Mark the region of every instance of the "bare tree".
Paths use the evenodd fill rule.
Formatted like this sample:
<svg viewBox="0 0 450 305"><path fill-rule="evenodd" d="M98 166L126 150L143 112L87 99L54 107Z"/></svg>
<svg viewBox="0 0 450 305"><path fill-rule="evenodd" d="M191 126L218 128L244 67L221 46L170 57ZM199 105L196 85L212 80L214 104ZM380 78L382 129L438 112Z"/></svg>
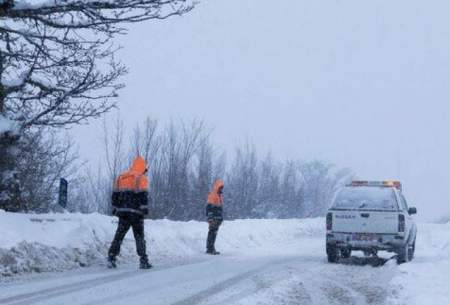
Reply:
<svg viewBox="0 0 450 305"><path fill-rule="evenodd" d="M302 184L300 177L298 162L291 160L287 160L284 164L280 181L280 196L279 201L282 206L278 214L278 217L286 218L291 217L300 217L301 211L305 208L302 206L303 198L298 198L299 190Z"/></svg>
<svg viewBox="0 0 450 305"><path fill-rule="evenodd" d="M257 205L257 199L256 195L258 191L258 161L255 146L248 141L241 147L237 147L235 152L234 161L230 170L227 175L227 187L226 191L228 195L228 201L232 204L228 204L226 216L232 218L249 217L254 211Z"/></svg>
<svg viewBox="0 0 450 305"><path fill-rule="evenodd" d="M117 91L124 86L117 79L126 73L126 68L113 56L118 49L112 42L113 36L127 32L123 25L127 23L134 23L152 19L164 19L174 15L180 15L192 9L192 5L183 0L132 0L110 1L102 0L92 1L68 0L42 1L30 6L27 1L11 0L0 4L0 87L0 113L19 122L22 129L35 125L56 126L79 123L93 117L97 117L114 107L114 103L111 99L117 97Z"/></svg>
<svg viewBox="0 0 450 305"><path fill-rule="evenodd" d="M205 126L204 121L194 120L189 123L181 121L177 125L172 121L165 131L160 157L164 160L161 161L164 185L163 190L159 191L160 196L155 198L156 204L162 205L166 210L165 216L172 217L185 208L191 201L190 192L189 175L193 158L203 142L209 135L205 131Z"/></svg>
<svg viewBox="0 0 450 305"><path fill-rule="evenodd" d="M204 140L200 145L200 147L197 152L192 173L189 178L191 186L190 185L191 192L190 199L191 199L189 211L191 213L186 213L189 218L196 219L201 219L204 215L204 208L208 192L209 192L214 179L214 148L209 140Z"/></svg>
<svg viewBox="0 0 450 305"><path fill-rule="evenodd" d="M0 207L10 211L22 211L47 212L53 208L56 202L56 197L59 178L63 176L70 179L76 172L75 166L79 166L78 156L75 150L73 141L67 137L62 141L58 135L43 128L33 131L27 131L22 137L18 144L17 155L17 162L15 172L16 179L20 181L19 188L20 195L18 199L8 205L2 205Z"/></svg>
<svg viewBox="0 0 450 305"><path fill-rule="evenodd" d="M146 118L143 124L137 124L134 130L133 144L132 146L131 157L141 156L145 159L148 164L153 164L161 147L161 137L157 134L158 128L158 121L150 118Z"/></svg>
<svg viewBox="0 0 450 305"><path fill-rule="evenodd" d="M352 178L352 172L348 169L336 169L334 164L318 161L314 161L301 164L301 172L305 185L304 193L305 203L305 216L310 217L323 216L326 211L329 207L338 188L342 186Z"/></svg>
<svg viewBox="0 0 450 305"><path fill-rule="evenodd" d="M103 123L103 132L104 152L106 160L107 170L107 175L110 181L114 181L125 167L124 160L125 156L124 139L124 135L125 129L124 124L120 116L116 116L116 120L111 133L111 129L107 125L105 120Z"/></svg>
<svg viewBox="0 0 450 305"><path fill-rule="evenodd" d="M74 212L79 212L88 213L97 212L109 215L111 212L111 208L110 203L112 183L108 178L103 167L106 164L98 164L97 168L87 168L82 173L78 172L77 178L72 180L69 190L69 195L68 210Z"/></svg>
<svg viewBox="0 0 450 305"><path fill-rule="evenodd" d="M279 217L279 212L283 209L279 200L280 198L280 173L282 172L282 168L274 158L271 153L268 153L264 160L260 160L258 173L259 177L259 182L258 191L256 195L257 199L257 206L254 210L254 216L258 218L274 218Z"/></svg>

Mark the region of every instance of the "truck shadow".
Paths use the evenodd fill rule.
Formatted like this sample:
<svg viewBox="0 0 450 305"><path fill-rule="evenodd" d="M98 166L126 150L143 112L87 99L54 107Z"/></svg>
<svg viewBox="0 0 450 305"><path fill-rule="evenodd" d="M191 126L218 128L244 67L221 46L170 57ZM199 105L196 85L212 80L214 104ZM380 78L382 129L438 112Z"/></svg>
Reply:
<svg viewBox="0 0 450 305"><path fill-rule="evenodd" d="M383 258L374 256L368 257L352 256L349 258L340 258L339 260L339 264L347 265L364 266L380 267L384 265L389 261L396 258L394 257L396 256L389 258Z"/></svg>

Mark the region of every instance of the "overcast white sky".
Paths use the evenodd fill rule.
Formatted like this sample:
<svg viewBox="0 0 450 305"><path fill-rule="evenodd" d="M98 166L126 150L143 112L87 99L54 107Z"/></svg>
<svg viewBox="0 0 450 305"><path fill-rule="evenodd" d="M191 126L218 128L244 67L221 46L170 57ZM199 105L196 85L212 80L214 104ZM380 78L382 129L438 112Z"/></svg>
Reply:
<svg viewBox="0 0 450 305"><path fill-rule="evenodd" d="M131 28L129 35L119 38L124 50L119 54L131 72L124 80L128 85L121 93L120 114L129 125L148 116L162 119L202 117L215 129L214 139L225 148L231 147L246 137L251 138L260 151L270 150L280 158L324 159L353 169L360 178L373 179L397 178L403 181L411 205L417 206L423 218L428 219L443 213L450 214L450 145L449 141L450 91L450 0L423 1L415 0L307 0L268 1L264 0L204 0L188 15L161 22L145 23ZM83 157L95 160L100 150L98 135L91 126L75 129Z"/></svg>

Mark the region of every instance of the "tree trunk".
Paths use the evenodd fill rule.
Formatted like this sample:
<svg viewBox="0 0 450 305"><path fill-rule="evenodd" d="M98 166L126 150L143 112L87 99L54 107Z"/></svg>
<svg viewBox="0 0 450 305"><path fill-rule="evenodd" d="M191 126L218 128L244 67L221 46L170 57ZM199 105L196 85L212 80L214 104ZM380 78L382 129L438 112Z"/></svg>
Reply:
<svg viewBox="0 0 450 305"><path fill-rule="evenodd" d="M4 70L4 57L0 49L0 115L3 115L4 111L4 103L6 96L5 88L2 82L2 77Z"/></svg>
<svg viewBox="0 0 450 305"><path fill-rule="evenodd" d="M18 149L19 136L12 136L8 133L4 133L0 135L0 209L8 211L20 211L25 209L20 196L20 184L18 180L16 169L17 168L16 164L17 160L16 153Z"/></svg>
<svg viewBox="0 0 450 305"><path fill-rule="evenodd" d="M0 209L8 211L19 211L25 209L20 198L20 185L17 178L16 167L17 158L16 153L18 149L19 140L19 136L8 131L4 132L0 132ZM0 52L0 117L4 116L5 107L6 91L4 86L1 81L3 72L3 57Z"/></svg>

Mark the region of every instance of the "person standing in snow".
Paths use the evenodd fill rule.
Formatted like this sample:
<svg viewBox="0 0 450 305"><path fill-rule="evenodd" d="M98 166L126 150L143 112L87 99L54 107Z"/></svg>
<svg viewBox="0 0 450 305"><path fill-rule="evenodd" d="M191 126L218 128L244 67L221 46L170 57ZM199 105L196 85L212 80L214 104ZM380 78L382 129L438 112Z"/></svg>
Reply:
<svg viewBox="0 0 450 305"><path fill-rule="evenodd" d="M223 194L224 182L220 179L214 182L212 191L208 195L206 210L206 214L209 226L209 228L206 245L207 249L206 253L212 255L217 255L221 253L215 250L215 243L218 231L220 226L223 221Z"/></svg>
<svg viewBox="0 0 450 305"><path fill-rule="evenodd" d="M136 249L140 259L140 269L149 269L153 266L149 263L146 251L146 246L144 234L144 216L148 214L148 200L149 202L148 187L149 183L146 174L148 170L145 161L142 157L137 157L129 170L121 174L115 182L112 197L113 215L118 216L119 220L118 227L108 253L108 268L116 268L116 258L119 253L122 242L130 227L132 228L136 244Z"/></svg>

